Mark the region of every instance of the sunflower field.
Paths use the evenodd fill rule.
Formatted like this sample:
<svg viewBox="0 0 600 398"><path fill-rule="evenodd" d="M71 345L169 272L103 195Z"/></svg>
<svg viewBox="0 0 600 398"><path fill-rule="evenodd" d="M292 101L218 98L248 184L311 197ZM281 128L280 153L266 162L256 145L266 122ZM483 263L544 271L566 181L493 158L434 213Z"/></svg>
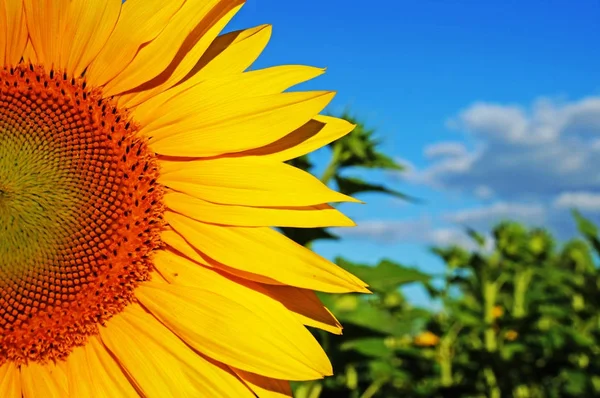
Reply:
<svg viewBox="0 0 600 398"><path fill-rule="evenodd" d="M575 210L572 215L580 233L579 237L560 243L544 228L529 228L515 221L508 220L499 224L491 231L467 231L476 249L454 246L430 248L446 265L443 275L431 275L401 264L401 257L370 264L357 264L350 258L336 258L336 263L368 283L373 294L319 294L320 298L344 326L343 335L333 335L320 331L315 333L331 359L335 375L324 380L294 384L295 398L342 397L355 398L394 397L600 397L600 273L594 261L600 253L600 240L597 227ZM346 169L365 168L400 171L400 166L379 151L373 133L358 122L358 127L346 137L330 145L331 161L321 176L322 182L333 183L342 193L353 195L371 191L413 200L402 193L352 177L347 177ZM412 305L401 292L406 284L422 284L436 305L426 308ZM285 234L307 247L316 239L337 239L327 230L284 229ZM310 171L313 167L308 156L293 161L294 165Z"/></svg>

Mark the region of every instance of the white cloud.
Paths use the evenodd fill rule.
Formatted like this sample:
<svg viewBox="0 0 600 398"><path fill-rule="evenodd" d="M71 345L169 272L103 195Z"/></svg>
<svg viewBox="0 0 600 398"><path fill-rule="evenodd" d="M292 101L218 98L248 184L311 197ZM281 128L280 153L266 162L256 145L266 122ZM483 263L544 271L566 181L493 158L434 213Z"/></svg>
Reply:
<svg viewBox="0 0 600 398"><path fill-rule="evenodd" d="M563 130L570 134L591 135L597 134L600 130L600 98L596 97L588 97L576 103L565 106L563 110L564 120Z"/></svg>
<svg viewBox="0 0 600 398"><path fill-rule="evenodd" d="M600 97L588 97L575 102L565 103L545 98L537 100L527 109L514 105L507 105L479 102L470 106L448 122L451 127L467 133L466 137L470 144L444 141L432 144L424 149L424 155L432 161L426 168L412 170L410 181L424 183L434 187L485 197L492 193L496 197L511 201L520 200L524 198L542 201L565 192L583 191L588 192L600 192L600 175L595 171L600 169Z"/></svg>
<svg viewBox="0 0 600 398"><path fill-rule="evenodd" d="M463 210L445 214L443 218L447 221L460 224L466 225L470 227L477 228L480 226L487 227L500 221L507 219L534 224L540 224L544 222L546 212L544 206L540 204L528 204L514 203L498 202L491 205Z"/></svg>
<svg viewBox="0 0 600 398"><path fill-rule="evenodd" d="M478 102L460 113L457 118L452 120L451 125L460 130L465 130L474 134L484 136L501 141L522 141L527 134L528 128L528 121L524 111L520 108L515 106L504 106L482 102Z"/></svg>
<svg viewBox="0 0 600 398"><path fill-rule="evenodd" d="M464 233L463 227L470 227L481 233L488 233L501 220L519 221L531 227L547 227L560 239L567 239L576 235L575 223L570 213L570 208L577 208L594 222L600 222L600 116L600 96L571 101L542 98L535 101L527 107L518 105L477 102L460 112L446 123L448 127L464 133L464 139L452 141L444 140L426 146L422 152L429 165L419 168L403 159L402 163L410 165L409 170L398 175L406 182L422 184L464 197L483 200L485 204L432 216L428 219L407 221L375 221L360 223L353 235L358 238L390 243L405 242L439 245L457 244L473 248L472 240Z"/></svg>
<svg viewBox="0 0 600 398"><path fill-rule="evenodd" d="M415 220L369 220L357 223L357 227L334 229L335 233L350 238L362 238L374 241L388 243L422 243L428 241L433 227L431 219L424 218Z"/></svg>
<svg viewBox="0 0 600 398"><path fill-rule="evenodd" d="M473 193L479 198L482 199L488 199L495 195L493 191L489 186L485 185L481 185L477 187L476 187Z"/></svg>
<svg viewBox="0 0 600 398"><path fill-rule="evenodd" d="M478 232L486 238L486 245L482 251L490 251L493 247L492 230L500 221L517 221L531 228L541 227L547 228L559 239L569 239L577 234L575 223L569 211L572 206L578 207L586 216L596 223L600 223L600 194L593 194L577 192L558 196L555 200L542 203L497 202L486 206L472 207L417 219L403 220L370 220L359 222L355 228L336 228L334 232L345 238L363 240L384 244L412 243L437 246L445 246L455 244L471 250L479 250L477 246L465 231L468 227Z"/></svg>
<svg viewBox="0 0 600 398"><path fill-rule="evenodd" d="M432 231L433 240L437 246L443 246L456 245L471 251L475 251L492 252L494 245L494 239L489 233L489 231L477 231L485 238L485 245L481 249L474 240L465 233L462 229L454 228L440 228Z"/></svg>
<svg viewBox="0 0 600 398"><path fill-rule="evenodd" d="M564 192L557 197L554 201L554 206L558 208L569 209L576 208L582 211L599 212L600 210L600 193L582 192Z"/></svg>
<svg viewBox="0 0 600 398"><path fill-rule="evenodd" d="M467 234L463 231L457 228L439 228L431 231L431 240L437 244L443 246L452 245L469 246L473 244L472 239L469 238Z"/></svg>
<svg viewBox="0 0 600 398"><path fill-rule="evenodd" d="M442 157L451 157L464 156L468 151L464 144L457 142L440 142L427 146L424 150L425 156L431 159Z"/></svg>
<svg viewBox="0 0 600 398"><path fill-rule="evenodd" d="M356 223L359 225L352 228L339 228L333 229L333 232L347 239L353 239L364 240L386 244L415 243L436 246L444 246L456 244L471 250L477 250L478 248L474 241L467 235L462 227L436 227L431 218L419 218L421 219L403 220L370 220Z"/></svg>

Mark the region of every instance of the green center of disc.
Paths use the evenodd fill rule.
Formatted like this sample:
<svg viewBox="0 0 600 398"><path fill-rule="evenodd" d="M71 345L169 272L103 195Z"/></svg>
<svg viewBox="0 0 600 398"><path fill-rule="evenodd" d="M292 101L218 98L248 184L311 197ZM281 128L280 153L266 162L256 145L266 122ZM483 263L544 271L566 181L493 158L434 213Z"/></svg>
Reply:
<svg viewBox="0 0 600 398"><path fill-rule="evenodd" d="M58 246L68 235L69 220L73 220L73 188L68 173L69 157L54 144L42 141L35 131L19 131L3 122L0 126L0 273L5 275L10 274L23 274L41 262L48 264L55 254Z"/></svg>

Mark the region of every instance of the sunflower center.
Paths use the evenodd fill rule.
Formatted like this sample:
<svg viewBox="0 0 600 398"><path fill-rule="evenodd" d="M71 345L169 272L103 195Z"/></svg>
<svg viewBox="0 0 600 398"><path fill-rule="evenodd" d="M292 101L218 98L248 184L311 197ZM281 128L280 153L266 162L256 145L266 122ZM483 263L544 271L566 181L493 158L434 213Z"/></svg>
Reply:
<svg viewBox="0 0 600 398"><path fill-rule="evenodd" d="M151 267L150 255L160 244L159 234L162 227L162 191L156 183L158 169L156 160L125 111L120 109L109 99L103 98L100 91L87 89L84 81L38 67L21 65L0 70L0 364L5 361L25 362L63 358L76 346L84 343L88 336L97 333L98 326L131 302L136 285L149 278Z"/></svg>

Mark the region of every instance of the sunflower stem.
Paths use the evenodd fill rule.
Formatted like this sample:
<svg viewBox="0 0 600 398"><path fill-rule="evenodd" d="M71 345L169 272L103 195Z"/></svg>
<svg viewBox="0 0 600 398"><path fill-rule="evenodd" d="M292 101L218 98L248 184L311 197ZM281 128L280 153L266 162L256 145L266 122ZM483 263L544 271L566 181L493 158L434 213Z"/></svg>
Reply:
<svg viewBox="0 0 600 398"><path fill-rule="evenodd" d="M371 384L369 386L363 393L360 397L361 398L372 398L381 388L385 383L385 379L377 379Z"/></svg>
<svg viewBox="0 0 600 398"><path fill-rule="evenodd" d="M484 342L486 350L490 356L495 356L498 349L495 330L494 329L494 320L493 309L496 303L498 288L496 281L492 281L488 279L489 275L486 271L484 275L482 287L482 295L484 302L484 320L486 324L486 328L484 332ZM493 366L489 366L484 369L484 373L488 386L488 393L490 398L500 398L501 392Z"/></svg>
<svg viewBox="0 0 600 398"><path fill-rule="evenodd" d="M526 297L527 289L533 276L533 269L529 268L517 273L515 276L514 286L515 286L514 298L512 315L516 318L520 319L526 316L526 308L525 301Z"/></svg>
<svg viewBox="0 0 600 398"><path fill-rule="evenodd" d="M331 159L327 167L322 175L320 179L327 186L330 181L336 174L338 170L339 166L339 162L342 150L342 145L336 144L333 148L332 155Z"/></svg>

